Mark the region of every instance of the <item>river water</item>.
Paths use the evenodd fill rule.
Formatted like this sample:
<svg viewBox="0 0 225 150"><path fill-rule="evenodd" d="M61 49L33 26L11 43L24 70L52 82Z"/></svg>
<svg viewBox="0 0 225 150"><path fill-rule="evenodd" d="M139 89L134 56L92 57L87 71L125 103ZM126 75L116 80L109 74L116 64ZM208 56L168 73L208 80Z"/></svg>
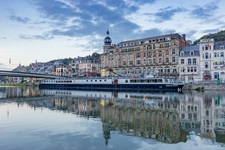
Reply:
<svg viewBox="0 0 225 150"><path fill-rule="evenodd" d="M156 91L147 93L133 92L104 91L52 90L39 90L38 88L20 87L0 87L0 150L90 150L100 150L104 149L123 150L147 150L151 149L170 150L183 149L187 150L208 149L220 150L225 149L225 92L186 92L180 93Z"/></svg>

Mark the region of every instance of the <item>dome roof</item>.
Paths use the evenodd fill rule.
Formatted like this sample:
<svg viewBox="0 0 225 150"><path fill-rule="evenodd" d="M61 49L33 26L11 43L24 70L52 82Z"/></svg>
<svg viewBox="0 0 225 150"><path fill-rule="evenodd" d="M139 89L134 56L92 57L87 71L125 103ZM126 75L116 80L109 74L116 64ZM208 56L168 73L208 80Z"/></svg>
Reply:
<svg viewBox="0 0 225 150"><path fill-rule="evenodd" d="M104 43L106 45L111 45L112 42L111 38L107 36L106 38L105 36Z"/></svg>
<svg viewBox="0 0 225 150"><path fill-rule="evenodd" d="M110 37L109 36L109 31L107 29L106 35L107 35L104 40L104 45L111 45L112 41Z"/></svg>

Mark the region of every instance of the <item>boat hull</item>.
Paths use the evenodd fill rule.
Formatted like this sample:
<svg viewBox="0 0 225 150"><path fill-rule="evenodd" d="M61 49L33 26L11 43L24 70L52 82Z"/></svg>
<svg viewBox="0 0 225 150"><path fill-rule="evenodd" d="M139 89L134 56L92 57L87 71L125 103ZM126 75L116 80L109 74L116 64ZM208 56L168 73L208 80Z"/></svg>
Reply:
<svg viewBox="0 0 225 150"><path fill-rule="evenodd" d="M107 90L117 90L121 89L128 90L142 90L146 91L151 90L174 90L172 91L182 90L183 85L164 84L115 84L117 85L113 84L58 84L51 83L47 84L39 84L39 88L42 89L72 89L82 89Z"/></svg>

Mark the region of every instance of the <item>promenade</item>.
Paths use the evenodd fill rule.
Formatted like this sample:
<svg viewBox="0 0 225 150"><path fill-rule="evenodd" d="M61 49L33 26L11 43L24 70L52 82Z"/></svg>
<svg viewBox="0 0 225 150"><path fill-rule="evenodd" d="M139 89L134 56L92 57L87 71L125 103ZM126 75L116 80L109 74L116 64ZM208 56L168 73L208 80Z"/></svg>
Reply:
<svg viewBox="0 0 225 150"><path fill-rule="evenodd" d="M183 88L183 90L203 90L218 91L225 91L225 83L217 84L219 83L197 83L199 84L193 83L195 84L185 84Z"/></svg>

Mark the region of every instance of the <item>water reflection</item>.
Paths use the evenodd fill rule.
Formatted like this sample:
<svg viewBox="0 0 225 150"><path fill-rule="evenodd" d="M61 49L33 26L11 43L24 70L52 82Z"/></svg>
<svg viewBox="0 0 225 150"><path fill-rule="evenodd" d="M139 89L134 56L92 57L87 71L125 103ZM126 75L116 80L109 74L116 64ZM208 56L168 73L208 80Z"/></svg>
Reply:
<svg viewBox="0 0 225 150"><path fill-rule="evenodd" d="M200 93L194 92L186 93L154 92L143 93L129 92L107 92L103 91L99 92L95 91L74 91L52 90L43 90L28 88L0 88L0 96L2 99L0 102L4 102L3 99L7 100L16 101L20 105L27 102L32 108L42 107L46 107L50 109L55 109L71 113L81 117L90 118L101 118L102 122L103 137L105 138L105 144L107 145L110 140L112 130L123 134L147 138L151 138L166 143L177 143L183 141L185 143L187 134L191 131L194 131L201 136L220 142L225 142L225 93L219 92L208 92Z"/></svg>

